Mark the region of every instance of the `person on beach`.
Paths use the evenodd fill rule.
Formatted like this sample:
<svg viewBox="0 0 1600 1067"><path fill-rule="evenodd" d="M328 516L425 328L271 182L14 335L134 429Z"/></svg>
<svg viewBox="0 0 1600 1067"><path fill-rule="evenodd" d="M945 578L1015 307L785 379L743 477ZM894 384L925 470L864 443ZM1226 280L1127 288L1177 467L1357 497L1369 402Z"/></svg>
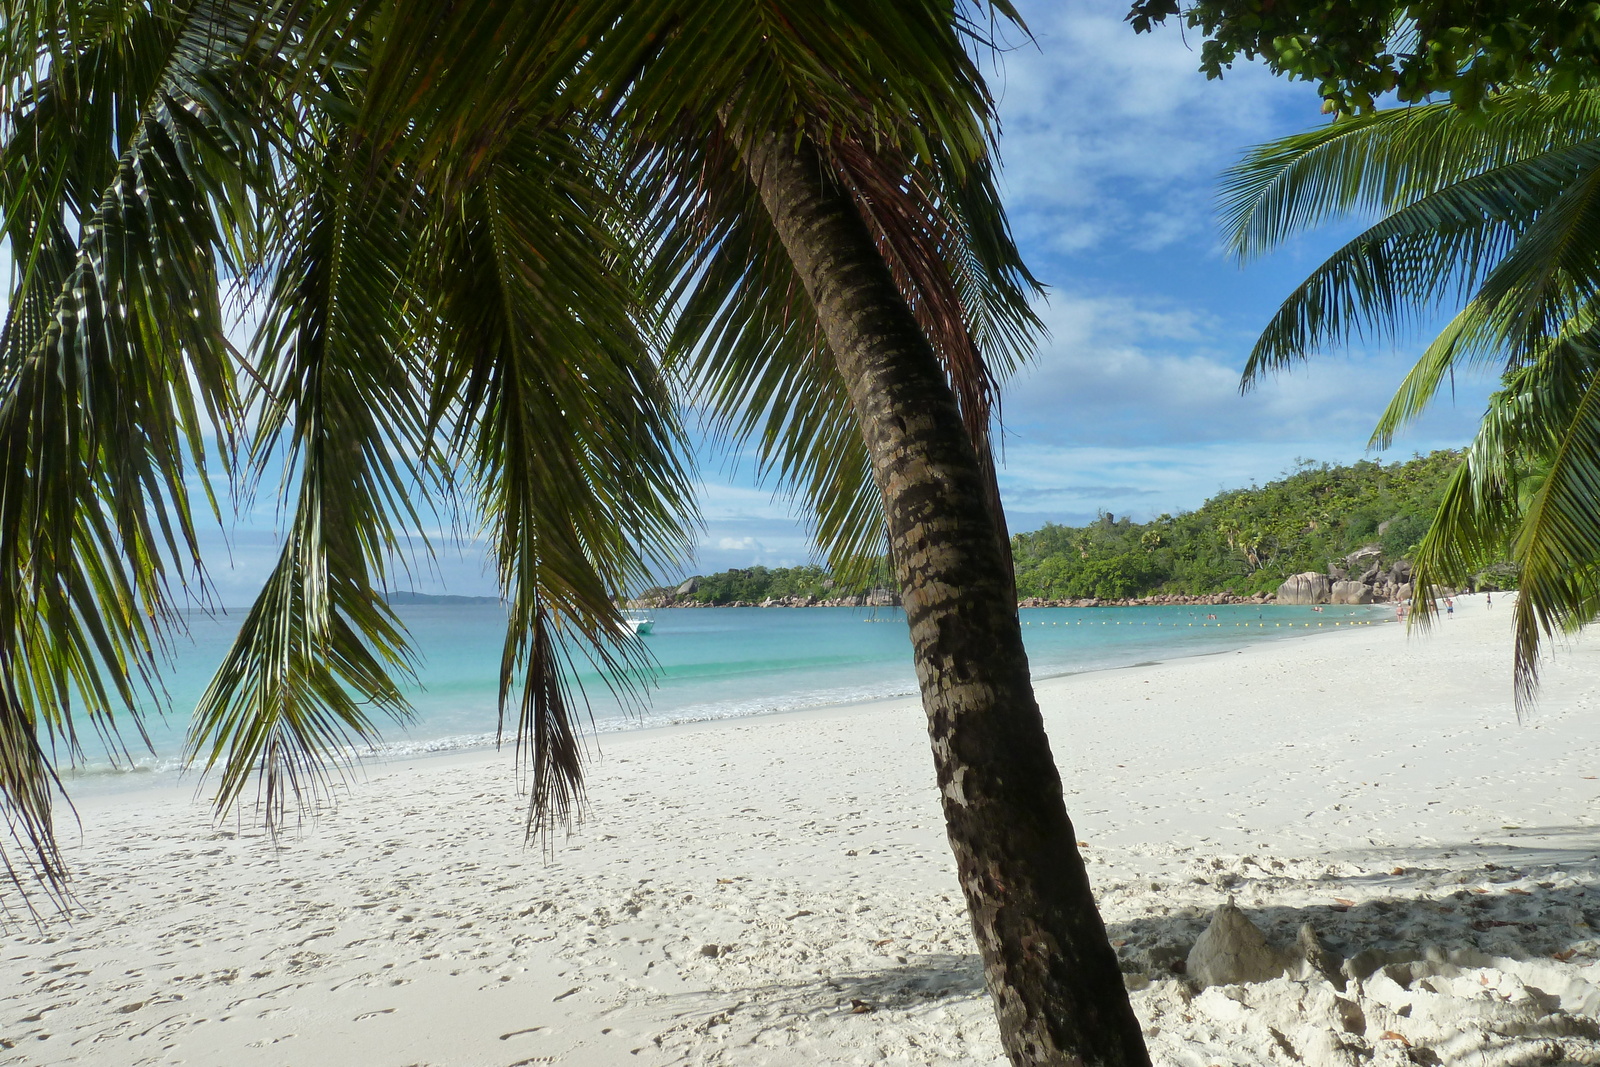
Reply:
<svg viewBox="0 0 1600 1067"><path fill-rule="evenodd" d="M1486 597L1485 604L1487 608L1492 608L1492 591L1486 591Z"/></svg>
<svg viewBox="0 0 1600 1067"><path fill-rule="evenodd" d="M1453 617L1453 599L1447 597L1445 601L1447 617Z"/></svg>

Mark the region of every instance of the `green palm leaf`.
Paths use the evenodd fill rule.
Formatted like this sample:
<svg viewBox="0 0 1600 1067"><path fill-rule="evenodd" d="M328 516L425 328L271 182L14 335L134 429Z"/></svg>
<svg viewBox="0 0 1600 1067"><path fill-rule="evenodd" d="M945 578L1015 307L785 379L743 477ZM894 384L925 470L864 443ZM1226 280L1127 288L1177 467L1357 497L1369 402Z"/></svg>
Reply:
<svg viewBox="0 0 1600 1067"><path fill-rule="evenodd" d="M1600 538L1593 525L1593 494L1600 490L1600 383L1600 358L1592 332L1569 336L1549 346L1544 359L1508 377L1507 387L1495 394L1477 436L1447 491L1438 516L1416 560L1418 584L1459 584L1478 569L1510 551L1521 572L1520 591L1514 615L1516 687L1519 713L1535 693L1541 639L1579 628L1592 617L1600 574ZM1544 468L1530 495L1524 493L1528 469L1536 463ZM1424 622L1431 612L1431 600L1419 594L1416 611Z"/></svg>
<svg viewBox="0 0 1600 1067"><path fill-rule="evenodd" d="M501 716L514 711L516 749L531 771L530 832L543 831L569 816L581 795L581 746L570 678L574 641L626 702L650 676L651 661L639 638L621 628L614 593L647 580L655 567L688 551L685 522L694 515L687 480L674 457L684 449L672 405L635 316L639 300L613 188L595 180L606 147L564 128L516 130L497 159L479 169L478 181L444 211L431 241L442 254L430 278L429 304L439 312L440 372L433 405L448 424L453 453L466 465L498 564L502 593L510 614L500 677Z"/></svg>
<svg viewBox="0 0 1600 1067"><path fill-rule="evenodd" d="M1535 392L1521 432L1525 439L1524 454L1537 455L1549 464L1542 483L1526 506L1512 549L1520 570L1519 591L1515 621L1516 674L1519 708L1531 700L1535 688L1541 637L1578 628L1593 619L1600 579L1600 529L1595 520L1595 501L1600 499L1600 359L1596 358L1592 334L1570 344L1583 358L1560 361Z"/></svg>
<svg viewBox="0 0 1600 1067"><path fill-rule="evenodd" d="M258 473L282 447L286 477L297 477L292 523L281 555L191 721L186 750L207 771L222 768L215 804L220 811L234 805L258 773L267 824L277 824L291 804L313 806L322 801L350 746L377 740L369 707L404 721L410 711L391 672L408 670L411 658L399 620L377 594L391 560L403 548L397 527L421 525L411 495L430 453L410 326L405 314L404 276L412 251L404 219L421 208L405 199L401 181L361 183L358 178L371 167L367 153L344 132L334 132L318 159L302 160L303 197L287 221L286 242L253 348L260 379L245 402L260 413L252 459Z"/></svg>
<svg viewBox="0 0 1600 1067"><path fill-rule="evenodd" d="M117 711L136 716L142 699L161 699L156 670L175 624L172 583L204 588L191 513L190 473L204 474L209 438L229 439L236 406L219 297L219 280L233 250L249 244L255 213L230 199L243 182L259 182L272 168L255 143L238 144L227 132L237 100L204 77L214 44L239 27L233 5L197 3L123 9L123 5L87 4L68 12L29 11L48 32L41 43L12 37L19 51L8 52L0 170L1 225L12 253L10 300L0 342L0 522L0 747L8 761L1 784L11 826L48 875L59 871L49 827L50 761L35 738L46 737L76 758L80 723L92 724L117 751ZM17 35L30 27L26 16L7 25Z"/></svg>
<svg viewBox="0 0 1600 1067"><path fill-rule="evenodd" d="M1398 428L1421 412L1459 365L1497 361L1504 379L1418 553L1413 618L1426 625L1432 610L1431 586L1465 584L1478 569L1510 552L1522 575L1514 621L1516 697L1519 715L1534 695L1541 643L1551 635L1584 626L1600 607L1600 364L1594 356L1594 311L1600 274L1600 93L1588 91L1558 94L1510 93L1473 117L1443 106L1383 112L1260 148L1231 174L1225 195L1225 217L1237 250L1250 256L1315 222L1355 210L1379 210L1385 217L1335 254L1290 296L1258 342L1245 371L1246 388L1263 372L1371 327L1393 332L1454 295L1470 297L1409 373L1374 431L1373 444L1387 446ZM1542 470L1535 487L1522 472Z"/></svg>
<svg viewBox="0 0 1600 1067"><path fill-rule="evenodd" d="M1466 115L1447 103L1384 110L1343 118L1317 129L1257 147L1223 176L1219 198L1224 232L1231 247L1243 260L1258 257L1278 247L1288 236L1348 214L1388 214L1472 177L1600 137L1600 91L1556 94L1514 93L1490 101L1479 115Z"/></svg>
<svg viewBox="0 0 1600 1067"><path fill-rule="evenodd" d="M1482 287L1482 296L1491 307L1505 295L1505 275L1496 275L1523 236L1537 229L1576 181L1600 167L1600 142L1585 142L1473 176L1397 209L1335 252L1286 299L1257 342L1244 370L1246 386L1268 370L1278 369L1326 345L1339 344L1371 327L1386 332L1402 331L1443 302Z"/></svg>

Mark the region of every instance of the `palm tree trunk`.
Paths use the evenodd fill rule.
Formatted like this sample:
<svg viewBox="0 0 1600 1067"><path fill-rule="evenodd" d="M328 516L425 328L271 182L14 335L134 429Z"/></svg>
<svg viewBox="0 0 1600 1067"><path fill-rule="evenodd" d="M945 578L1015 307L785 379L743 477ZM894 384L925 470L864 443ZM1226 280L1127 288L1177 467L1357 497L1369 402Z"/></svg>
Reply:
<svg viewBox="0 0 1600 1067"><path fill-rule="evenodd" d="M829 178L814 150L782 136L744 145L747 169L813 303L851 397L883 497L894 561L909 625L948 831L1006 1050L1015 1065L1145 1067L1149 1059L1089 885L1033 690L1016 610L1010 566L999 546L997 517L987 502L982 468L938 360L903 300L852 203Z"/></svg>

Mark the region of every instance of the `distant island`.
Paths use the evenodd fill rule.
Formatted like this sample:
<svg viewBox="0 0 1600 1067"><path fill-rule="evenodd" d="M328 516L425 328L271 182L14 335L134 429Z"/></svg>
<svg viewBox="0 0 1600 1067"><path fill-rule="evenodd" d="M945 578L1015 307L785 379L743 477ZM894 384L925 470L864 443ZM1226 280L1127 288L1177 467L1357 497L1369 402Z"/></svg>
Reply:
<svg viewBox="0 0 1600 1067"><path fill-rule="evenodd" d="M1142 524L1103 511L1095 522L1078 527L1054 524L1012 537L1018 596L1023 606L1196 602L1368 603L1410 597L1410 559L1430 524L1447 481L1463 458L1459 451L1443 450L1390 465L1368 460L1341 466L1300 461L1280 481L1218 493L1194 511L1163 515ZM629 604L638 607L765 606L888 606L899 602L887 561L877 560L866 580L842 581L820 566L742 568L690 578L675 586L649 589ZM1503 560L1474 577L1474 589L1515 589L1515 567Z"/></svg>
<svg viewBox="0 0 1600 1067"><path fill-rule="evenodd" d="M445 595L426 594L412 591L403 591L388 593L384 599L392 606L437 605L498 605L502 601L497 597Z"/></svg>

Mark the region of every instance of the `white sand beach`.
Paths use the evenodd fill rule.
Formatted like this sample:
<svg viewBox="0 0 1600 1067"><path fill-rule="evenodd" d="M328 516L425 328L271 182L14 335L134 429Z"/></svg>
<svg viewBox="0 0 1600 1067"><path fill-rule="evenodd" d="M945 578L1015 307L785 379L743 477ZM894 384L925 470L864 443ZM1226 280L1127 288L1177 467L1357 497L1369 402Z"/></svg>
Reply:
<svg viewBox="0 0 1600 1067"><path fill-rule="evenodd" d="M249 823L217 826L187 791L97 797L80 805L82 836L63 826L82 911L73 921L15 922L0 935L0 1063L506 1067L536 1064L991 1064L1003 1061L945 842L919 705L900 702L607 736L592 770L587 822L548 859L521 839L522 805L507 756L483 755L372 766L334 812L273 844ZM1532 720L1519 726L1510 704L1509 605L1470 597L1428 635L1391 625L1335 630L1219 655L1045 681L1039 688L1074 821L1157 1063L1183 1065L1600 1063L1600 645L1581 643L1557 655ZM1280 946L1309 921L1343 967L1200 991L1173 969L1228 896Z"/></svg>

